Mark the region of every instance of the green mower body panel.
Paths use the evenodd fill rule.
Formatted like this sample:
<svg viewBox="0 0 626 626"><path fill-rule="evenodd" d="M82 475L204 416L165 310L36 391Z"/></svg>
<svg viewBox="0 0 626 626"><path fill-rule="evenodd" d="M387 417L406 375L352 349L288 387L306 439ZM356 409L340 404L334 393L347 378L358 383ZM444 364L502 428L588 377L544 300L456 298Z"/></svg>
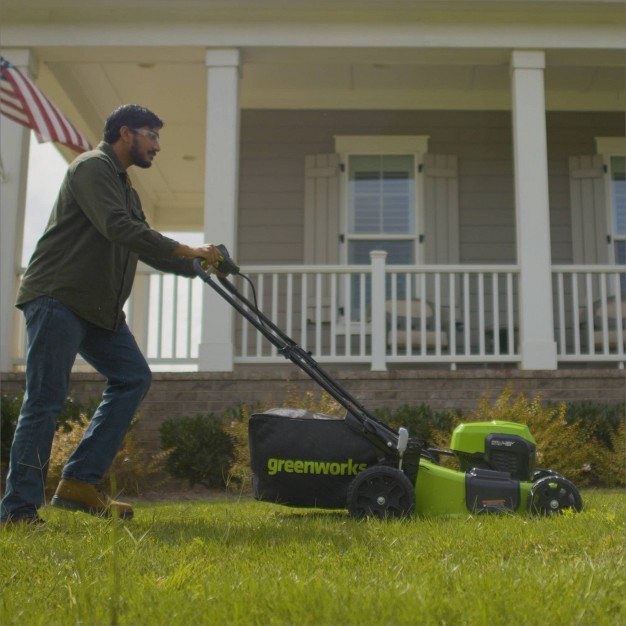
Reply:
<svg viewBox="0 0 626 626"><path fill-rule="evenodd" d="M427 460L421 459L415 487L416 503L414 512L419 516L465 516L471 513L495 512L524 513L528 511L528 496L533 483L529 481L522 481L506 478L498 472L483 471L482 475L477 478L471 471L459 471L441 466ZM478 483L470 494L474 481Z"/></svg>
<svg viewBox="0 0 626 626"><path fill-rule="evenodd" d="M455 516L488 512L526 512L528 508L528 497L532 484L536 443L526 425L513 422L495 421L460 424L453 432L450 447L459 464L458 471L421 458L415 487L416 503L415 508L416 514L427 516Z"/></svg>
<svg viewBox="0 0 626 626"><path fill-rule="evenodd" d="M415 486L416 502L415 509L416 515L433 516L449 515L451 516L466 515L468 511L466 506L465 489L465 473L440 466L427 460L421 460Z"/></svg>
<svg viewBox="0 0 626 626"><path fill-rule="evenodd" d="M452 435L450 447L453 451L469 454L484 453L486 437L493 433L511 435L515 435L536 445L536 443L527 426L523 424L508 421L494 420L492 421L461 424L455 428Z"/></svg>

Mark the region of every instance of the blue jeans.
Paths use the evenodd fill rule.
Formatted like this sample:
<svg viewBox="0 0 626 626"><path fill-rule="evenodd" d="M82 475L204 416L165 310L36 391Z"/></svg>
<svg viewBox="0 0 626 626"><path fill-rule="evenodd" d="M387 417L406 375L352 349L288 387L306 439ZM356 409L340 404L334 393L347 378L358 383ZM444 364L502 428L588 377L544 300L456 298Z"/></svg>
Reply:
<svg viewBox="0 0 626 626"><path fill-rule="evenodd" d="M35 516L44 499L44 490L51 448L58 418L65 402L73 364L78 354L106 378L106 386L100 403L81 441L68 460L63 471L63 477L97 485L107 472L127 433L134 415L150 387L151 372L125 321L116 331L102 329L77 316L54 298L40 297L24 305L27 339L26 388L11 450L9 470L5 495L1 503L0 519L5 520Z"/></svg>

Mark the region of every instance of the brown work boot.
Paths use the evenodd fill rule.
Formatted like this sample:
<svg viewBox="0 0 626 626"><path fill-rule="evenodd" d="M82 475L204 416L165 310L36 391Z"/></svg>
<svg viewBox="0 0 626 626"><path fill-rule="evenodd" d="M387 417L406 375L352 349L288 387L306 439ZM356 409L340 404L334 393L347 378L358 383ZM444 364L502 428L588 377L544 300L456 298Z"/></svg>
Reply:
<svg viewBox="0 0 626 626"><path fill-rule="evenodd" d="M51 506L73 511L81 511L101 517L118 517L122 519L131 519L133 515L133 509L129 504L112 500L99 486L69 479L61 479L61 480L51 501Z"/></svg>

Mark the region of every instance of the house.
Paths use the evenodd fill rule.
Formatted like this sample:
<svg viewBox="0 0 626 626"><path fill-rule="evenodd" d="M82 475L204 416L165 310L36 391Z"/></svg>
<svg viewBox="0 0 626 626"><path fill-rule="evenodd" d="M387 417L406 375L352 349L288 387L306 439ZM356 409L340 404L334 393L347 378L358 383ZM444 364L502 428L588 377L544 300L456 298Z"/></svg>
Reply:
<svg viewBox="0 0 626 626"><path fill-rule="evenodd" d="M625 359L626 201L624 126L625 6L621 0L460 0L375 2L370 0L193 0L138 2L60 0L56 2L4 0L0 34L1 54L28 72L94 144L98 142L108 112L125 102L143 103L163 117L162 151L151 170L131 172L151 225L161 231L203 231L205 240L224 243L254 282L260 308L324 363L383 371L399 367L483 368L493 366L542 371L582 367L623 367ZM204 372L232 372L244 366L280 363L284 359L210 289L146 272L140 275L128 311L135 332L153 365L169 372L184 366ZM1 370L7 373L24 362L20 322L13 312L23 217L27 150L26 132L3 119L0 145L5 177L2 187ZM246 282L235 282L252 299Z"/></svg>

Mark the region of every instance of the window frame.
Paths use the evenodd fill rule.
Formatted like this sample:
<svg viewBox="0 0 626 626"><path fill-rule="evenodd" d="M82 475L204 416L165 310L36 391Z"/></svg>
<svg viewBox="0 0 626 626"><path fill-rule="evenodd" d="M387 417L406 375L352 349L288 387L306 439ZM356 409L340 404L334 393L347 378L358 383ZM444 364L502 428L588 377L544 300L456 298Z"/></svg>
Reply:
<svg viewBox="0 0 626 626"><path fill-rule="evenodd" d="M423 246L419 245L420 237L424 232L424 183L421 165L428 150L429 136L401 135L396 136L382 135L335 135L335 151L339 156L342 165L340 179L340 229L342 236L339 243L339 257L342 264L348 264L348 250L349 240L386 240L397 239L401 240L414 239L415 264L423 263ZM373 155L377 156L400 155L412 156L414 160L415 202L415 233L411 236L400 234L375 234L349 235L349 209L350 205L349 190L349 160L351 156L362 156Z"/></svg>
<svg viewBox="0 0 626 626"><path fill-rule="evenodd" d="M424 263L423 245L419 245L421 237L424 233L424 179L423 168L424 156L428 151L429 136L423 135L335 135L335 153L339 155L340 168L339 187L340 198L339 202L340 220L339 258L342 265L348 265L349 223L349 156L376 155L413 155L415 170L414 174L415 186L415 232L413 236L415 249L415 264ZM354 240L369 240L410 239L405 235L380 234L355 235ZM340 315L337 326L337 333L345 332L346 317ZM351 333L359 333L360 324L352 320L349 324ZM340 298L340 308L344 310L346 294L341 289ZM368 323L366 327L366 334L371 330Z"/></svg>
<svg viewBox="0 0 626 626"><path fill-rule="evenodd" d="M626 241L626 235L615 233L615 211L614 200L611 187L612 174L611 167L611 157L626 157L626 147L624 138L620 137L596 137L596 151L602 158L604 166L605 204L606 223L607 229L610 239L607 239L608 255L609 264L616 265L615 244L616 240L621 241Z"/></svg>

